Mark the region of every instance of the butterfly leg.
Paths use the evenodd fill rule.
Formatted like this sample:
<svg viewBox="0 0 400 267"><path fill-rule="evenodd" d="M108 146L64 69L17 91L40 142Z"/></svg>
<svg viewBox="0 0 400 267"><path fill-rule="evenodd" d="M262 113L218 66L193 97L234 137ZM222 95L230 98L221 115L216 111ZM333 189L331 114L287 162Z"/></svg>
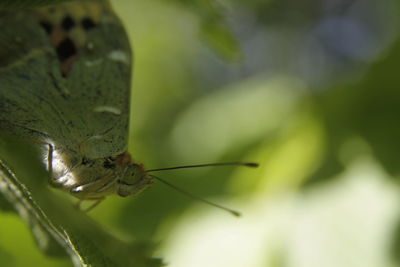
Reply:
<svg viewBox="0 0 400 267"><path fill-rule="evenodd" d="M52 145L50 144L48 144L48 151L47 164L48 170L50 174L51 180L53 177L53 168L52 164L53 160L53 152L54 150Z"/></svg>
<svg viewBox="0 0 400 267"><path fill-rule="evenodd" d="M53 167L53 156L54 148L52 144L47 143L46 145L48 146L47 161L47 169L49 173L50 177L49 178L49 182L52 186L56 187L60 186L56 181L55 176L54 178Z"/></svg>
<svg viewBox="0 0 400 267"><path fill-rule="evenodd" d="M47 169L49 173L49 183L53 186L58 187L56 186L59 184L55 183L55 180L53 172L53 156L54 148L52 144L45 142L37 141L33 141L30 143L37 145L39 145L43 147L47 146L48 147L47 152ZM44 153L46 153L45 151Z"/></svg>
<svg viewBox="0 0 400 267"><path fill-rule="evenodd" d="M86 200L90 200L94 201L91 205L85 208L82 208L82 204L84 200L79 200L76 204L76 208L82 211L87 212L88 212L94 208L102 202L105 198L106 197L101 197L99 198L92 199L88 199Z"/></svg>

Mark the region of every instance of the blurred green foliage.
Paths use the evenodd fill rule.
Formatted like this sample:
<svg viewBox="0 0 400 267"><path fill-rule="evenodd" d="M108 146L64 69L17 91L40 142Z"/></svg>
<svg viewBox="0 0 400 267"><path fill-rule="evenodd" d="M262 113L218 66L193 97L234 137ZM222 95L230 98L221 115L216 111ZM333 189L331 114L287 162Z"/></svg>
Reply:
<svg viewBox="0 0 400 267"><path fill-rule="evenodd" d="M125 24L135 50L135 64L133 84L130 145L129 149L136 160L151 168L209 162L247 160L262 163L258 171L236 168L218 168L164 172L161 176L195 194L241 210L245 218L236 220L193 201L158 183L136 198L125 199L110 197L88 215L79 214L78 229L96 228L74 237L92 250L89 254L98 254L97 249L109 251L102 244L124 248L121 258L141 247L141 242L132 247L129 241L136 240L160 244L159 254L174 266L395 266L399 266L400 225L398 180L400 92L397 66L400 59L399 20L400 9L397 1L323 1L258 1L138 1L116 0L111 2ZM42 266L70 266L68 260L45 256L39 250L31 234L5 201L0 198L0 261L8 266L26 266L32 263ZM45 191L46 199L62 199L47 204L45 196L40 205L49 210L61 205L63 214L74 213L65 194L51 191L40 178L41 169L34 175L38 180L24 182L32 193ZM27 172L40 167L18 165L15 170ZM60 210L48 212L57 223ZM114 260L111 252L104 252L104 258ZM18 257L20 246L24 246L24 257ZM100 241L92 236L98 233L104 234ZM202 250L202 241L208 249ZM309 256L307 250L316 252Z"/></svg>

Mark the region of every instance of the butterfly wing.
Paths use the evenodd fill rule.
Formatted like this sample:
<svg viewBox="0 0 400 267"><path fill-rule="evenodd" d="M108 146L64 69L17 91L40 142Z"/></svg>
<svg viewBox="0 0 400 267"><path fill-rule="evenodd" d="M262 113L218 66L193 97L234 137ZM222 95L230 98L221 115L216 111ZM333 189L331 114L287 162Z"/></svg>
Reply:
<svg viewBox="0 0 400 267"><path fill-rule="evenodd" d="M88 29L85 45L80 51L79 60L75 62L67 79L67 86L70 91L72 101L68 102L72 109L79 105L79 113L73 116L75 125L80 125L78 131L85 136L84 149L87 157L92 158L105 157L126 151L129 122L131 63L131 49L124 29L116 16L110 12L106 13ZM86 127L86 131L81 131L82 127Z"/></svg>
<svg viewBox="0 0 400 267"><path fill-rule="evenodd" d="M54 88L55 81L53 77L57 72L57 62L54 51L48 42L45 33L38 29L37 22L23 11L8 11L2 10L0 16L0 130L21 137L29 139L32 138L47 137L56 131L57 123L60 119L60 115L53 101L57 97L58 93ZM59 125L60 131L66 130L63 124Z"/></svg>
<svg viewBox="0 0 400 267"><path fill-rule="evenodd" d="M86 158L100 158L119 154L126 150L128 134L131 66L131 50L124 28L105 1L93 2L89 1L84 3L72 2L33 11L26 11L23 23L6 15L0 18L0 25L12 25L23 41L19 43L22 48L16 48L8 43L16 35L0 33L0 49L6 47L16 55L15 60L10 58L0 69L0 127L27 136L37 133L44 136L57 146L80 151ZM25 43L25 39L35 39L34 45ZM25 20L27 15L32 21Z"/></svg>

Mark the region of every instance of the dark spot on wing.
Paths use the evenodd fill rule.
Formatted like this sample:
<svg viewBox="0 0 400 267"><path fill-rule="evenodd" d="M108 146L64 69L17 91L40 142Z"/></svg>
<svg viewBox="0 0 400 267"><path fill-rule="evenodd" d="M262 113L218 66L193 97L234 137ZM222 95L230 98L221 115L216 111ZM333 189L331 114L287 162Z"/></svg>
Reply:
<svg viewBox="0 0 400 267"><path fill-rule="evenodd" d="M115 169L115 165L116 167L115 163L112 162L108 160L106 160L105 162L104 160L103 166L104 168L109 169Z"/></svg>
<svg viewBox="0 0 400 267"><path fill-rule="evenodd" d="M60 42L56 48L56 50L58 57L60 61L63 61L77 54L77 50L75 45L74 44L71 39L67 38Z"/></svg>
<svg viewBox="0 0 400 267"><path fill-rule="evenodd" d="M88 31L95 27L96 25L92 19L88 17L86 17L81 20L81 24L84 30Z"/></svg>
<svg viewBox="0 0 400 267"><path fill-rule="evenodd" d="M86 158L82 158L81 163L81 165L88 166L86 167L90 167L94 166L95 162L92 160L90 160Z"/></svg>
<svg viewBox="0 0 400 267"><path fill-rule="evenodd" d="M45 30L48 35L50 35L53 29L53 27L51 23L45 21L41 21L40 23L41 27Z"/></svg>
<svg viewBox="0 0 400 267"><path fill-rule="evenodd" d="M65 16L61 23L61 25L62 29L66 31L67 32L71 30L75 25L75 21L68 15L66 16Z"/></svg>
<svg viewBox="0 0 400 267"><path fill-rule="evenodd" d="M82 158L81 164L83 165L87 165L89 162L90 161L86 158Z"/></svg>

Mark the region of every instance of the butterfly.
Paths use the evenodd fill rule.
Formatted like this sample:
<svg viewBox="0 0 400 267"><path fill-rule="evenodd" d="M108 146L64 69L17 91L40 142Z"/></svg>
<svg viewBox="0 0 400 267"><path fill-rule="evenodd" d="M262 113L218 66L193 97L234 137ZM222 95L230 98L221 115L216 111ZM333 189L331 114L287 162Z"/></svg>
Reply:
<svg viewBox="0 0 400 267"><path fill-rule="evenodd" d="M86 1L65 3L37 9L19 10L0 10L0 31L0 130L24 139L40 142L49 146L46 158L51 176L51 184L69 192L79 199L100 200L111 194L125 196L137 194L153 182L152 178L146 174L142 165L133 162L127 150L129 126L129 109L132 56L130 44L122 24L106 1Z"/></svg>
<svg viewBox="0 0 400 267"><path fill-rule="evenodd" d="M11 134L19 138L44 144L47 149L43 159L50 173L50 184L65 191L82 200L94 200L97 204L108 195L115 194L124 197L138 194L157 179L169 183L148 173L162 169L145 170L142 164L133 162L127 150L129 126L132 56L131 48L127 35L121 22L107 1L76 1L41 8L12 10L0 10L0 123L0 131ZM230 163L210 165L233 165Z"/></svg>

